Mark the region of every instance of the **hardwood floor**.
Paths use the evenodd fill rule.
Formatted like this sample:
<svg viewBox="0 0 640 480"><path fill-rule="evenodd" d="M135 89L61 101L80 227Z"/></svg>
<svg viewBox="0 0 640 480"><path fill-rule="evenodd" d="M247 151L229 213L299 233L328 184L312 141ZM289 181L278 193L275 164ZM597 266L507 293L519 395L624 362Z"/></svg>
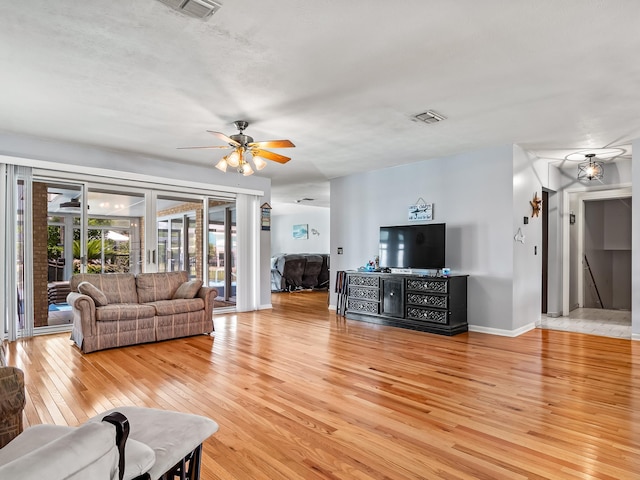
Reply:
<svg viewBox="0 0 640 480"><path fill-rule="evenodd" d="M106 409L129 404L185 411L211 416L221 427L204 445L202 479L585 479L638 479L640 463L640 343L622 339L537 329L515 338L471 333L448 337L346 320L327 310L326 292L274 293L273 310L215 316L216 337L202 336L82 355L70 342L67 334L37 337L9 344L9 362L24 369L28 394L25 424L49 423L75 426Z"/></svg>

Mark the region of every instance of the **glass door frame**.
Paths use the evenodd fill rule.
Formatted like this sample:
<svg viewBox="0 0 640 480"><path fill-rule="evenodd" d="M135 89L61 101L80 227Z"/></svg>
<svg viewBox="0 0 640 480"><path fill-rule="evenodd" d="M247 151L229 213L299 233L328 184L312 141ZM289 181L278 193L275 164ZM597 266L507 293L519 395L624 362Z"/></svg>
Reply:
<svg viewBox="0 0 640 480"><path fill-rule="evenodd" d="M207 265L208 259L206 247L207 243L207 226L206 221L208 214L208 196L204 195L184 192L167 191L153 190L154 207L153 211L154 226L157 226L161 218L168 221L171 225L171 221L178 218L182 219L182 230L181 247L183 251L182 257L185 264L183 269L190 272L190 268L186 264L186 260L190 257L187 250L189 245L188 236L189 222L187 221L189 217L188 213L193 210L187 210L165 215L158 217L158 200L169 200L182 201L199 205L202 210L201 228L202 236L200 245L201 251L201 267L199 272L204 284L206 285L208 281L208 270ZM160 264L160 253L158 243L158 232L159 228L155 228L156 262L156 270ZM171 243L171 231L169 228L167 238ZM164 271L173 271L173 268L168 268ZM196 230L197 228L197 213L196 214ZM197 212L197 209L192 211Z"/></svg>
<svg viewBox="0 0 640 480"><path fill-rule="evenodd" d="M82 191L82 200L86 206L89 189L95 187L114 191L133 192L143 192L145 197L145 219L155 219L155 199L157 195L190 196L203 200L203 219L208 219L208 203L204 199L213 198L237 203L238 196L244 194L261 196L263 192L240 188L231 188L222 186L210 188L207 184L178 179L174 184L167 184L167 178L148 175L93 168L54 162L46 162L30 159L1 156L8 163L0 163L0 175L2 179L0 220L6 232L0 243L4 254L0 264L7 269L16 270L15 256L8 257L6 253L10 251L9 241L15 246L17 227L13 221L13 215L8 215L7 208L17 208L10 200L7 190L7 183L10 171L13 179L21 167L28 174L29 184L34 181L51 183L81 185ZM7 274L0 282L4 294L0 306L3 313L3 333L6 337L7 324L12 321L17 310L15 290L16 286L16 276ZM86 210L82 209L80 213L80 226L81 234L80 251L82 259L81 271L86 271L86 242L88 226L88 218ZM144 251L157 255L156 248L155 228L149 227L156 222L146 222L144 233ZM207 255L207 236L202 234L202 276L204 282L208 282ZM68 330L72 325L58 325L60 326L40 327L39 333ZM151 272L157 269L157 262L142 262L143 271ZM33 271L26 275L26 288L31 288L31 293L25 290L25 294L32 295L33 285ZM24 319L33 325L34 320L32 315ZM30 219L32 212L32 206L29 200L28 207ZM28 243L29 254L33 254L32 244ZM142 252L141 258L146 261L146 255Z"/></svg>
<svg viewBox="0 0 640 480"><path fill-rule="evenodd" d="M234 216L237 216L237 209L235 201L213 206L209 206L209 201L220 201L215 197L209 197L207 203L208 206L206 222L207 232L207 242L211 232L211 224L212 220L210 216L213 212L217 212L221 214L223 230L224 250L223 259L222 257L224 267L223 274L223 288L218 292L218 296L227 303L232 297L236 297L234 290L234 286L237 290L237 244L234 246L234 238L237 239L237 219L233 221ZM207 276L206 285L211 286L210 269L209 270L210 258L210 245L207 243L206 249L207 255ZM234 268L236 277L235 286L233 280ZM217 274L213 281L218 282ZM230 305L231 309L236 307Z"/></svg>

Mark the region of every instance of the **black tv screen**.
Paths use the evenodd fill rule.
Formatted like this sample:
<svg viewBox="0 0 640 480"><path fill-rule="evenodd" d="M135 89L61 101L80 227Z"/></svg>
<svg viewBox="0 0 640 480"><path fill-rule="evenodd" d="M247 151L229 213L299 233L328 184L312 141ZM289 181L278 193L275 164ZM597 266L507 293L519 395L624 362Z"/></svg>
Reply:
<svg viewBox="0 0 640 480"><path fill-rule="evenodd" d="M445 265L446 226L443 222L439 224L430 224L399 226L380 227L380 238L379 247L380 267L385 268L442 269Z"/></svg>

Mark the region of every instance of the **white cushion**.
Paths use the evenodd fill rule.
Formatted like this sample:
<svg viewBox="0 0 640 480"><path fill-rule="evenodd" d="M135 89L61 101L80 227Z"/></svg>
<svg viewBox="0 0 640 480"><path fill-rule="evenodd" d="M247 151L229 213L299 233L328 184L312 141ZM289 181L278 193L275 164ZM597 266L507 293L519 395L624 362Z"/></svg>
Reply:
<svg viewBox="0 0 640 480"><path fill-rule="evenodd" d="M130 426L130 439L134 439L147 445L155 451L156 457L156 462L148 472L152 479L159 478L189 453L201 444L210 436L218 430L218 423L206 417L193 414L141 407L126 406L114 408L95 417L89 421L99 421L106 415L115 411L120 412L128 418Z"/></svg>
<svg viewBox="0 0 640 480"><path fill-rule="evenodd" d="M27 429L0 450L0 466L14 460L32 453L37 449L41 449L46 455L47 446L59 440L64 441L63 437L75 431L79 427L73 427L53 425L37 425ZM148 446L135 440L128 439L125 445L125 469L124 480L130 480L147 472L153 465L155 461L155 452ZM112 431L111 441L115 447L115 427ZM73 434L67 440L74 438ZM89 452L83 454L89 457ZM116 457L116 470L118 462Z"/></svg>
<svg viewBox="0 0 640 480"><path fill-rule="evenodd" d="M69 430L55 432L51 429L42 427L56 427L54 426L36 426L27 429L0 450L0 478L28 480L60 480L64 479L75 480L85 479L100 480L116 480L118 475L118 450L115 444L116 429L112 424L102 423L88 423L78 428L60 427Z"/></svg>

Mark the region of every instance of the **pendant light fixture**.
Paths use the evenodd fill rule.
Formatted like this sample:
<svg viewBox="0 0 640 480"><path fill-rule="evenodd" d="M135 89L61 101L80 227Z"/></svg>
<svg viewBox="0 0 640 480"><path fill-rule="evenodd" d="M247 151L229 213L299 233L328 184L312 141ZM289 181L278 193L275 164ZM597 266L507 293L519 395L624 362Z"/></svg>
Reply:
<svg viewBox="0 0 640 480"><path fill-rule="evenodd" d="M578 165L578 180L600 180L604 177L604 172L603 163L594 159L596 154L590 153L585 155L586 160Z"/></svg>

